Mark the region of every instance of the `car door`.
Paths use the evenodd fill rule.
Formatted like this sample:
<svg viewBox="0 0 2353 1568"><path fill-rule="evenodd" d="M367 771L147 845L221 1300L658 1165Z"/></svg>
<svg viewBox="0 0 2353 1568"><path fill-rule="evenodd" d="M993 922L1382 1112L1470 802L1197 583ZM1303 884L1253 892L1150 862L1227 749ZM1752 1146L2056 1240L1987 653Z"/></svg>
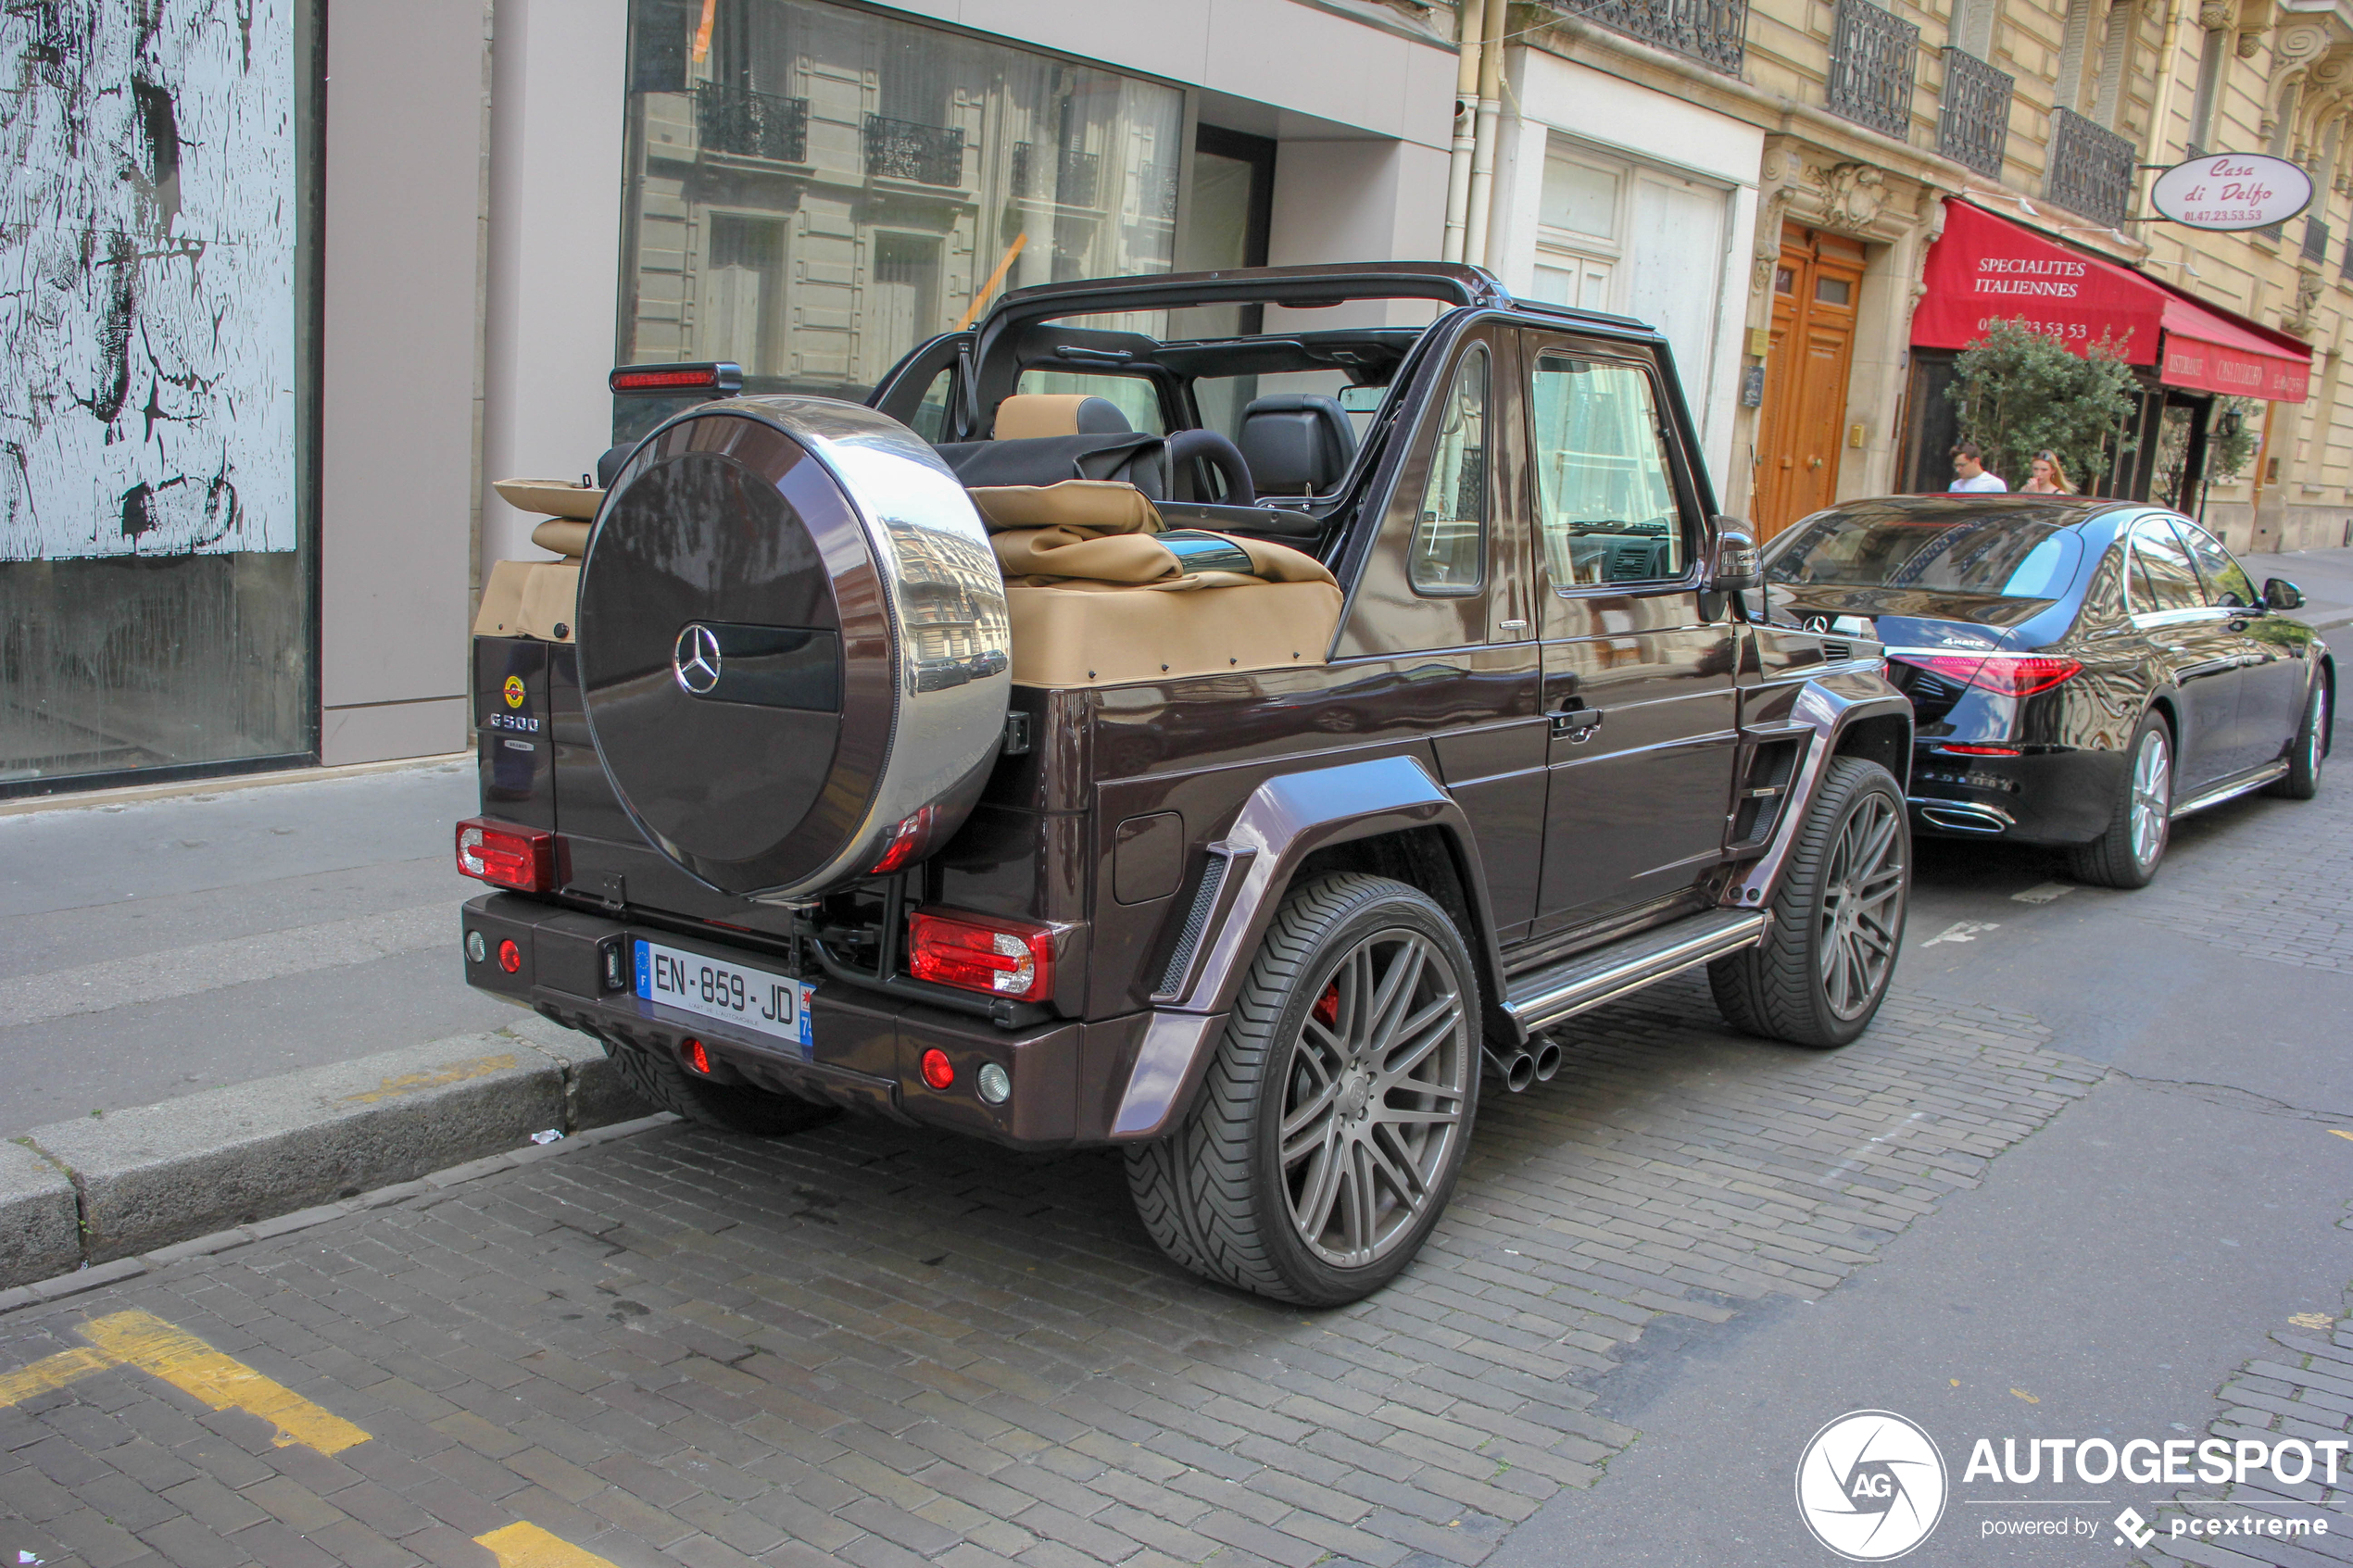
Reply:
<svg viewBox="0 0 2353 1568"><path fill-rule="evenodd" d="M2236 634L2228 631L2229 612L2209 607L2188 553L2165 515L2142 517L2133 527L2127 592L2133 626L2147 639L2156 660L2181 693L2174 787L2176 800L2232 772L2241 662Z"/></svg>
<svg viewBox="0 0 2353 1568"><path fill-rule="evenodd" d="M2239 664L2230 770L2236 773L2279 759L2299 731L2305 698L2306 668L2300 657L2301 642L2280 635L2284 624L2270 615L2249 576L2220 543L2195 522L2177 517L2171 521L2198 571L2210 609L2229 612L2222 630L2230 635Z"/></svg>
<svg viewBox="0 0 2353 1568"><path fill-rule="evenodd" d="M1463 334L1419 416L1382 520L1354 586L1330 668L1347 691L1366 692L1366 711L1398 733L1428 734L1430 760L1475 834L1499 941L1508 946L1526 936L1535 912L1544 828L1546 722L1539 713L1539 654L1531 622L1528 519L1516 498L1523 449L1515 440L1521 420L1515 387L1515 335L1508 325L1476 321Z"/></svg>
<svg viewBox="0 0 2353 1568"><path fill-rule="evenodd" d="M1532 332L1523 345L1529 464L1525 488L1534 512L1542 711L1548 721L1548 786L1537 934L1607 920L1691 891L1721 859L1736 743L1735 627L1703 614L1699 586L1700 506L1667 423L1656 364L1636 351Z"/></svg>

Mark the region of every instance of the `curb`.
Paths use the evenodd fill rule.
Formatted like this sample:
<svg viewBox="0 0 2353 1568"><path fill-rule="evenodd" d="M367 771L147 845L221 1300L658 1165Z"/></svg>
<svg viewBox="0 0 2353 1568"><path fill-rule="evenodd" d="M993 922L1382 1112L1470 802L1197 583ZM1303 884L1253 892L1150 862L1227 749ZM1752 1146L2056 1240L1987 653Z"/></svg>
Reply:
<svg viewBox="0 0 2353 1568"><path fill-rule="evenodd" d="M50 811L117 807L198 795L210 796L253 789L362 777L410 770L476 764L476 752L466 750L376 761L242 773L145 785L134 784L57 794L18 797L0 800L0 818Z"/></svg>
<svg viewBox="0 0 2353 1568"><path fill-rule="evenodd" d="M29 1306L50 1302L237 1248L377 1209L432 1197L447 1188L580 1149L677 1124L680 1119L666 1111L585 1130L547 1146L529 1145L363 1193L348 1198L197 1236L135 1256L83 1266L70 1272L0 1290L0 1315Z"/></svg>
<svg viewBox="0 0 2353 1568"><path fill-rule="evenodd" d="M46 1125L0 1144L0 1290L66 1273L78 1280L170 1248L220 1235L278 1233L293 1216L364 1199L361 1195L484 1160L544 1152L524 1140L547 1128L568 1135L643 1118L649 1109L623 1085L597 1041L533 1016L503 1030L444 1039L97 1117Z"/></svg>

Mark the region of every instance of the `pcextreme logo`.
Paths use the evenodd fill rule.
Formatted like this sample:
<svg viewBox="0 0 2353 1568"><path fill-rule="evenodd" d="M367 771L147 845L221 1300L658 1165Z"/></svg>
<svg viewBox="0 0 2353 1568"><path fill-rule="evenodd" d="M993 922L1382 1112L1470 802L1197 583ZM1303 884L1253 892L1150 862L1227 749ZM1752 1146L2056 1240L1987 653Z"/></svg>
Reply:
<svg viewBox="0 0 2353 1568"><path fill-rule="evenodd" d="M523 705L526 696L525 683L520 676L510 674L503 683L502 695L509 709L519 709Z"/></svg>
<svg viewBox="0 0 2353 1568"><path fill-rule="evenodd" d="M1924 1540L1941 1519L1948 1496L1947 1474L1940 1451L1923 1429L1905 1417L1886 1411L1866 1410L1847 1413L1822 1426L1804 1449L1794 1481L1799 1513L1816 1538L1835 1554L1854 1562L1877 1562L1901 1557Z"/></svg>

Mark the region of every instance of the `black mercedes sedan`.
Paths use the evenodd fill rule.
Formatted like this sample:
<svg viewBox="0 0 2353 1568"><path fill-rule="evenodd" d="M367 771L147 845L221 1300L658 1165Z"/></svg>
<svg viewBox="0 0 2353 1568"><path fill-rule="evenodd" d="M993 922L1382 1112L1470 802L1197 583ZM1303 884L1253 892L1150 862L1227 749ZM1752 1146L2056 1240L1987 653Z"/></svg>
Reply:
<svg viewBox="0 0 2353 1568"><path fill-rule="evenodd" d="M2309 626L2283 613L2303 603L2295 584L2272 578L2259 593L2230 553L2188 517L2143 504L2070 496L2007 494L1881 497L1855 502L1805 518L1765 547L1766 608L1770 621L1883 644L1891 680L1912 698L1918 721L1909 797L1918 831L2064 847L2078 880L2119 888L2145 886L2158 868L2173 820L2260 788L2298 800L2314 795L2331 743L2334 671L2329 647Z"/></svg>

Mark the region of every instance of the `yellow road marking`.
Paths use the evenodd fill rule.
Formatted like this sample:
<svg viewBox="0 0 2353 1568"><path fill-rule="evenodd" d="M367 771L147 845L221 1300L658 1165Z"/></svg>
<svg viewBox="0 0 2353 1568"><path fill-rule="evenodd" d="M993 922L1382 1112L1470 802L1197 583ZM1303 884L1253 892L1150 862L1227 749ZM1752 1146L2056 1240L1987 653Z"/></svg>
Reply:
<svg viewBox="0 0 2353 1568"><path fill-rule="evenodd" d="M0 1406L12 1406L30 1397L62 1386L70 1382L117 1364L112 1357L95 1349L75 1348L51 1355L12 1373L0 1375Z"/></svg>
<svg viewBox="0 0 2353 1568"><path fill-rule="evenodd" d="M276 1447L305 1445L329 1456L369 1440L371 1435L178 1328L145 1312L132 1310L81 1324L80 1332L112 1360L139 1368L185 1391L217 1410L237 1408L277 1425Z"/></svg>
<svg viewBox="0 0 2353 1568"><path fill-rule="evenodd" d="M2330 1129L2334 1135L2353 1140L2353 1132L2341 1129Z"/></svg>
<svg viewBox="0 0 2353 1568"><path fill-rule="evenodd" d="M502 1568L615 1568L609 1561L573 1545L526 1521L474 1537L475 1543L492 1551Z"/></svg>
<svg viewBox="0 0 2353 1568"><path fill-rule="evenodd" d="M2038 1404L2042 1401L2039 1397L2032 1395L2016 1387L2012 1387L2009 1391L2016 1397L2031 1404Z"/></svg>

